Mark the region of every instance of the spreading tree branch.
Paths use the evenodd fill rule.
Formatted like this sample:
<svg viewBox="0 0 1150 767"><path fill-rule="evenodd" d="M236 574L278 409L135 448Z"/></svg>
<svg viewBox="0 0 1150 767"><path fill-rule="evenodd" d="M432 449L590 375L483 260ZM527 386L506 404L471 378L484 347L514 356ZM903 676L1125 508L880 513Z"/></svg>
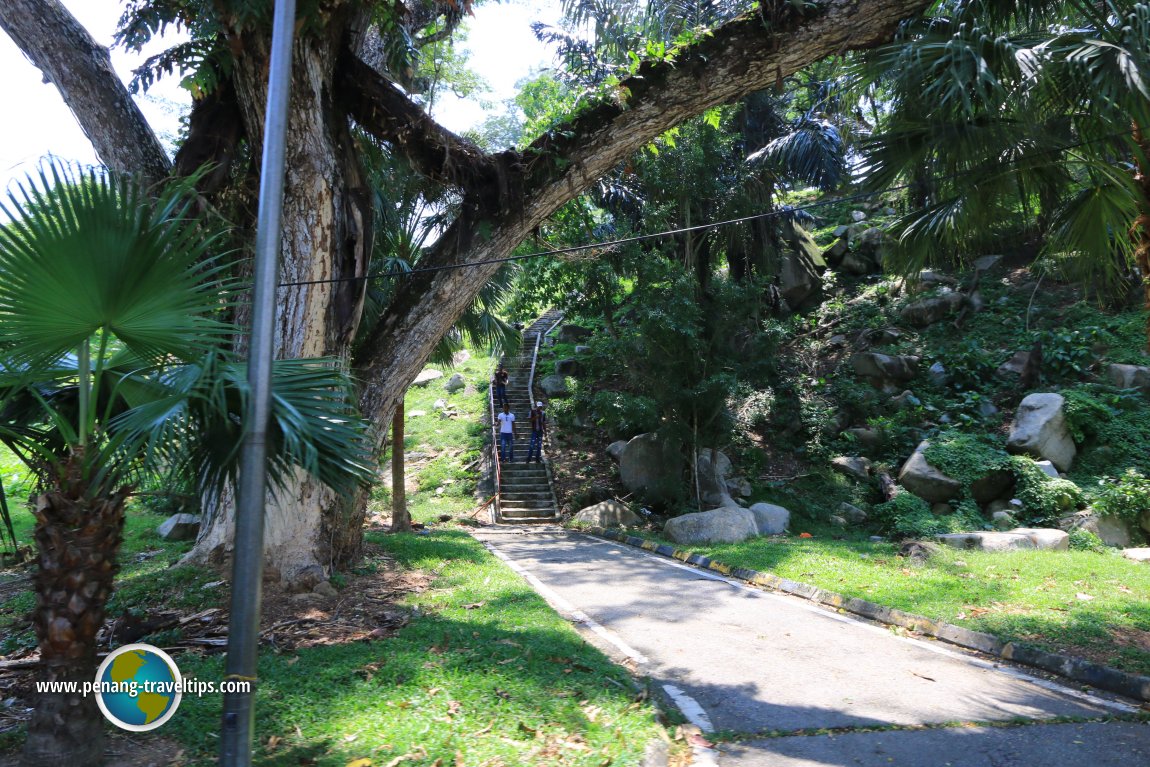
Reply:
<svg viewBox="0 0 1150 767"><path fill-rule="evenodd" d="M158 139L113 69L107 49L97 44L87 31L58 0L4 0L0 5L0 24L31 61L58 90L92 144L101 161L114 171L138 176L149 183L158 182L169 174L171 164Z"/></svg>
<svg viewBox="0 0 1150 767"><path fill-rule="evenodd" d="M712 107L772 86L809 64L829 56L879 45L892 37L900 21L924 10L932 0L827 0L801 13L784 0L775 0L776 14L751 14L727 23L671 61L645 62L633 76L619 84L618 99L598 105L535 141L517 161L491 156L506 173L520 176L500 184L511 193L490 196L490 177L483 176L479 186L465 187L462 213L421 260L420 267L444 267L505 256L542 221L624 159L677 124ZM415 275L399 290L360 351L361 409L374 423L389 423L391 405L424 363L430 351L498 267L498 263ZM401 148L424 173L436 151L449 149L442 142L442 129L424 115L409 122Z"/></svg>

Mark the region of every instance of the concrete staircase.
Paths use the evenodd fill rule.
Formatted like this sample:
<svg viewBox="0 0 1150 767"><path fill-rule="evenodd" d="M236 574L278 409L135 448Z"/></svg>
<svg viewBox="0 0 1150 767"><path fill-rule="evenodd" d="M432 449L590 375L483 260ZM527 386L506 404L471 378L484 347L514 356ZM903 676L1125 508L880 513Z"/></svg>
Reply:
<svg viewBox="0 0 1150 767"><path fill-rule="evenodd" d="M531 392L532 373L537 351L537 341L561 319L562 315L558 310L549 310L523 331L523 340L518 357L504 359L504 364L509 376L507 391L511 411L516 417L514 428L514 461L499 461L499 492L496 505L496 520L505 523L553 522L558 520L558 509L551 482L550 469L545 451L543 463L526 463L530 438L529 414L535 399L542 399ZM493 424L495 412L502 412L497 404L493 409Z"/></svg>

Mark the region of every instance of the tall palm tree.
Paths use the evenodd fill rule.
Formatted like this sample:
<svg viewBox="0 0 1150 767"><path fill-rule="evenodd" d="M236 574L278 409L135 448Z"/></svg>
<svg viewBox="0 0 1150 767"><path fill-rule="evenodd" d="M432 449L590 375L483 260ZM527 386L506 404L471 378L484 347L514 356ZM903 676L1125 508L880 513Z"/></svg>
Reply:
<svg viewBox="0 0 1150 767"><path fill-rule="evenodd" d="M97 636L114 583L127 499L143 473L173 466L185 468L204 486L221 487L235 476L247 388L243 367L227 357L235 329L222 318L234 295L225 264L215 252L221 238L190 215L193 200L184 187L171 186L154 197L134 183L96 171L51 166L13 191L1 209L11 221L0 229L0 437L36 473L40 491L33 501L37 555L35 624L43 681L92 682L96 670ZM331 362L291 360L277 363L270 472L274 483L298 466L347 493L367 474L368 444L351 404L348 379ZM103 760L103 723L94 701L77 693L42 693L30 724L24 753L26 764L97 765Z"/></svg>

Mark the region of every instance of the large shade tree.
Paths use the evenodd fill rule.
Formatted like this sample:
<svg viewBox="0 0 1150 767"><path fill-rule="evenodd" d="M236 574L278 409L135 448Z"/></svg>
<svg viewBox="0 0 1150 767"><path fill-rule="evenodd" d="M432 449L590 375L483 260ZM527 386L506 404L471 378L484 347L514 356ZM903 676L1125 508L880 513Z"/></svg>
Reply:
<svg viewBox="0 0 1150 767"><path fill-rule="evenodd" d="M371 235L371 196L351 132L356 127L400 153L428 180L452 188L460 201L457 215L421 260L424 267L443 267L406 279L354 357L362 411L377 425L387 424L398 398L454 322L500 265L456 266L505 256L548 216L628 156L682 120L775 83L815 60L889 40L901 21L928 6L927 0L830 0L756 3L713 29L701 30L681 47L660 51L585 99L577 111L522 150L489 154L431 120L415 95L409 56L424 42L451 34L469 4L431 1L304 0L294 54L281 272L284 282L278 302L277 345L279 357L348 356L362 310ZM212 163L200 186L205 197L223 207L230 200L240 225L250 225L251 203L242 196L253 184L261 143L270 43L270 0L131 0L123 38L130 44L150 37L170 23L189 28L193 41L157 64L190 66L198 97L173 171L179 175ZM61 92L104 161L114 168L160 181L171 166L107 63L107 55L56 0L11 0L0 6L0 24ZM301 475L268 517L267 554L286 576L317 563L327 565L358 554L365 499L349 507L315 480ZM228 549L226 513L204 532L198 551L205 556ZM377 444L383 444L386 428L376 428Z"/></svg>

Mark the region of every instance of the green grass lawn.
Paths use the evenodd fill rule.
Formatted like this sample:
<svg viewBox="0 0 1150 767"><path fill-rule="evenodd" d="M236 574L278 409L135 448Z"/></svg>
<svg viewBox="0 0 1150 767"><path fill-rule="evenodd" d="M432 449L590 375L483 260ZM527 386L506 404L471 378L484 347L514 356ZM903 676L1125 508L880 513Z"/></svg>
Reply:
<svg viewBox="0 0 1150 767"><path fill-rule="evenodd" d="M751 539L742 543L686 547L726 564L767 572L843 594L1059 652L1083 656L1133 673L1150 674L1150 566L1124 559L1116 553L1028 551L992 553L943 548L922 565L898 555L897 544L872 542L836 529L807 524L796 517L789 536ZM811 532L812 538L799 538L801 532Z"/></svg>
<svg viewBox="0 0 1150 767"><path fill-rule="evenodd" d="M451 396L441 388L447 377L408 392L406 451L425 453L409 474L416 489L408 495L413 517L429 529L411 534L367 533L368 555L354 571L331 579L340 588L355 589L355 579L386 571L424 574L428 588L410 593L400 588L390 609L406 615L408 623L388 638L285 650L266 645L261 654L257 706L257 763L265 765L342 767L366 758L372 764L501 766L532 765L638 765L649 740L670 737L626 671L588 644L523 581L455 523L435 523L441 514L464 515L475 507L476 462L488 433L479 420L485 409L490 357L477 357L457 367L472 386ZM206 568L172 567L192 544L163 542L154 531L164 517L133 501L127 514L121 571L108 612L182 609L190 612L227 605L227 588L213 585L224 576ZM186 696L177 715L157 731L132 737L143 744L162 737L183 749L182 765L208 765L216 760L221 698ZM26 590L0 603L0 652L8 654L35 646L27 616L34 599ZM223 655L191 650L174 655L184 676L218 683L223 675ZM17 500L12 506L18 543L29 544L32 517ZM0 748L16 749L23 738L19 728L0 733ZM181 638L170 630L139 640L168 646ZM441 397L461 415L442 420L433 405ZM384 487L373 498L373 512L384 512L389 494ZM300 607L338 612L346 591L332 603ZM20 471L0 460L0 471Z"/></svg>

